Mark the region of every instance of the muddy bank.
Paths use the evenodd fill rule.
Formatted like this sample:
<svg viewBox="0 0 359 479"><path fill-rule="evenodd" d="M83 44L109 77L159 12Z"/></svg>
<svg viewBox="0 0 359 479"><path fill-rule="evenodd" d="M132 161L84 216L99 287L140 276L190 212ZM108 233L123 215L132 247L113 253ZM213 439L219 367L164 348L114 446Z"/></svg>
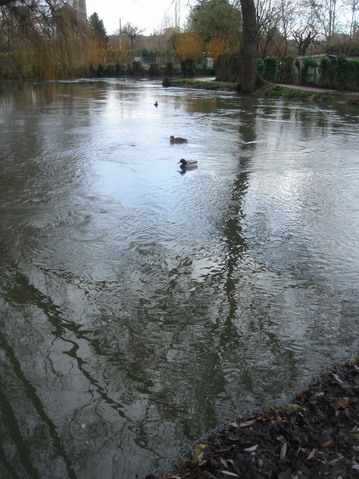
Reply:
<svg viewBox="0 0 359 479"><path fill-rule="evenodd" d="M177 460L169 474L169 469L147 475L144 479L225 479L229 477L252 479L276 478L281 479L334 478L349 479L359 477L359 356L357 353L353 358L335 365L319 377L317 381L296 396L290 404L269 407L258 413L234 420L212 435L194 445L190 454Z"/></svg>

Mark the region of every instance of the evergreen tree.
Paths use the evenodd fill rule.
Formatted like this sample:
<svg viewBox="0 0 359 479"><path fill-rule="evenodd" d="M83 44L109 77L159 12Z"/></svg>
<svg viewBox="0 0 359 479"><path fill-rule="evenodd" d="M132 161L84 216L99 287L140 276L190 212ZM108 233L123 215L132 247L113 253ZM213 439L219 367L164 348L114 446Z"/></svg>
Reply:
<svg viewBox="0 0 359 479"><path fill-rule="evenodd" d="M99 42L99 43L106 44L108 39L107 33L102 20L101 20L96 12L94 12L89 18L89 24Z"/></svg>

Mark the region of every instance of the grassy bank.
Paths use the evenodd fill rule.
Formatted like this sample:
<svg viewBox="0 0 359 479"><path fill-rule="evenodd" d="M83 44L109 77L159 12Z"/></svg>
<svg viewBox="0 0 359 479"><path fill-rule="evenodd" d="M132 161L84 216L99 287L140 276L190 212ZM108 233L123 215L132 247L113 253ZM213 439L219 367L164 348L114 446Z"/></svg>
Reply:
<svg viewBox="0 0 359 479"><path fill-rule="evenodd" d="M182 79L172 79L170 86L177 87L192 88L199 89L212 90L227 91L231 91L235 92L238 91L238 83L225 82L221 82L203 79L188 78Z"/></svg>
<svg viewBox="0 0 359 479"><path fill-rule="evenodd" d="M289 99L301 99L314 102L337 103L345 103L353 105L359 105L359 93L354 93L336 90L320 90L319 88L299 87L301 86L295 87L271 84L262 87L255 91L254 95L258 96L273 97L281 97Z"/></svg>
<svg viewBox="0 0 359 479"><path fill-rule="evenodd" d="M355 93L336 90L321 90L318 88L314 88L295 86L295 87L280 85L264 82L252 95L259 97L280 97L290 99L295 99L306 100L319 103L323 102L328 103L345 103L353 105L359 105L359 93ZM240 87L238 83L211 81L191 78L189 79L172 79L171 86L190 88L194 88L210 90L227 91L240 92Z"/></svg>

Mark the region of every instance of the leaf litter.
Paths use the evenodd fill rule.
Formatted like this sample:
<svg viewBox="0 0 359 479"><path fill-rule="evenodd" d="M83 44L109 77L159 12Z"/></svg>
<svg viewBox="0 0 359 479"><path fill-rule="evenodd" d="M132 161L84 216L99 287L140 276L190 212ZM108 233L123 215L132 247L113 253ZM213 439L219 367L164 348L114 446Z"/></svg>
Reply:
<svg viewBox="0 0 359 479"><path fill-rule="evenodd" d="M316 383L299 393L291 403L283 406L272 406L245 418L239 418L195 446L191 456L178 461L173 470L174 475L159 475L149 474L143 479L224 479L228 478L263 479L308 479L312 478L343 479L359 478L359 355L353 359L338 363L319 377Z"/></svg>

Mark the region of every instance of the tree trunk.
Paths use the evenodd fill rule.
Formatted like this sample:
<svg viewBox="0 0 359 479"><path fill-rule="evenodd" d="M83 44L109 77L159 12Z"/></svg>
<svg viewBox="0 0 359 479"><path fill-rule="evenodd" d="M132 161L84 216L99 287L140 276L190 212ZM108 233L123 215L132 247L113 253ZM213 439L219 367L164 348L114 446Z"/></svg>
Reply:
<svg viewBox="0 0 359 479"><path fill-rule="evenodd" d="M257 77L256 58L257 60L257 35L256 12L254 2L253 0L240 0L242 13L243 31L242 35L241 58L242 56L240 78L241 76L241 89L245 92L250 92L254 91Z"/></svg>

